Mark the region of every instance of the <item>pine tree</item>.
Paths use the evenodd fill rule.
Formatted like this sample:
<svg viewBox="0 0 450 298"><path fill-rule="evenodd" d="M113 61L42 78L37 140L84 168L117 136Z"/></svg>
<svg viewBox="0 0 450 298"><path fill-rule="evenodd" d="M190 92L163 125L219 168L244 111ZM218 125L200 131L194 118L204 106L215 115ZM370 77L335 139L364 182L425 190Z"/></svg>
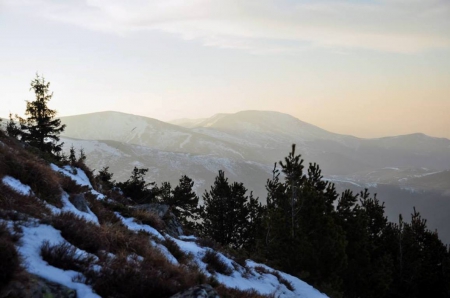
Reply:
<svg viewBox="0 0 450 298"><path fill-rule="evenodd" d="M147 168L140 168L134 167L131 176L128 180L124 182L120 182L116 184L122 191L125 196L129 197L136 202L140 204L149 203L153 203L156 201L154 192L148 187L153 186L154 182L150 183L146 183L144 177L148 170Z"/></svg>
<svg viewBox="0 0 450 298"><path fill-rule="evenodd" d="M172 191L170 200L166 201L169 205L173 207L172 212L178 217L185 227L187 227L191 229L195 227L195 223L199 218L199 214L198 203L199 199L193 190L194 181L184 174L180 179L178 184Z"/></svg>
<svg viewBox="0 0 450 298"><path fill-rule="evenodd" d="M109 189L111 189L114 187L115 181L112 180L113 175L114 174L109 172L109 167L103 167L98 173L95 178L97 181L101 183ZM72 155L72 150L71 153Z"/></svg>
<svg viewBox="0 0 450 298"><path fill-rule="evenodd" d="M201 231L204 236L209 237L221 244L237 249L241 248L249 242L248 235L248 231L252 229L251 226L257 219L250 220L250 206L254 206L255 202L251 198L251 205L249 205L250 198L246 195L247 190L242 183L235 182L230 185L227 178L225 177L224 172L220 170L218 175L215 180L214 184L209 192L205 191L203 198L204 204L200 207L200 211L202 222L200 226Z"/></svg>
<svg viewBox="0 0 450 298"><path fill-rule="evenodd" d="M61 125L60 119L55 119L56 111L48 108L48 103L51 99L53 95L49 90L50 83L45 81L43 77L36 75L36 77L31 83L31 88L35 94L35 101L27 101L27 105L25 115L29 117L25 119L18 117L20 122L20 131L21 140L45 152L57 156L61 153L63 143L57 143L59 140L59 134L64 131L66 125Z"/></svg>
<svg viewBox="0 0 450 298"><path fill-rule="evenodd" d="M273 260L274 264L287 272L301 277L330 294L340 291L340 272L345 268L346 262L345 248L346 244L343 230L337 223L334 206L333 205L337 197L334 185L322 180L321 171L317 164L310 164L307 170L308 175L303 173L304 168L301 156L295 154L295 144L291 151L284 161L279 163L281 173L275 166L272 179L268 181L266 187L268 191L267 208L264 221L265 229L265 252L266 258ZM284 174L284 182L280 178L280 173Z"/></svg>

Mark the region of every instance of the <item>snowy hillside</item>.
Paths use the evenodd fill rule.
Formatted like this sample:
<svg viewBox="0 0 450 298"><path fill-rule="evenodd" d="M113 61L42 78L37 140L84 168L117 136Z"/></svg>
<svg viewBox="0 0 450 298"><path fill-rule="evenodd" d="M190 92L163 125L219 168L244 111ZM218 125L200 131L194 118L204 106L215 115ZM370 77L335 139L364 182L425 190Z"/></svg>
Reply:
<svg viewBox="0 0 450 298"><path fill-rule="evenodd" d="M229 254L201 245L200 239L192 235L172 236L162 230L144 223L119 211L113 213L103 207L114 203L111 198L94 190L88 177L82 169L68 166L60 167L52 164L43 168L38 166L44 175L41 179L59 181L65 185L53 185L62 190L60 197L54 197L54 203L39 197L40 190L34 183L32 187L24 183L17 177L6 175L0 178L0 184L4 195L16 196L16 200L27 200L36 206L32 212L35 216L26 213L23 205L17 205L17 210L0 210L0 224L6 225L12 234L19 232L21 239L16 245L28 273L76 291L78 297L101 297L92 289L96 288L106 291L96 280L97 276L110 275L114 264L121 259L121 268L146 268L149 256L162 259L156 262L175 274L188 273L193 268L208 279L213 280L225 287L242 291L254 290L259 295L273 295L277 297L303 297L307 298L326 297L312 287L295 277L249 260L239 263ZM126 247L135 245L133 241L140 243L135 250L112 249L96 252L85 241L89 241L90 230L98 230L101 234L93 233L97 239L91 245L98 246L103 237L108 237L112 227L118 227L108 245L120 245L120 232L131 240L123 240ZM227 269L221 273L210 270L206 258L207 254L216 256ZM78 203L73 202L73 194L68 191L83 190L85 197L89 199L83 210ZM58 261L64 255L65 265L58 266ZM173 255L174 244L181 253ZM144 235L148 236L149 241L144 245L140 239L146 239ZM83 231L78 238L73 238L72 234L79 233ZM66 267L67 263L76 266L69 270ZM152 270L167 270L162 268L152 267ZM63 255L54 255L58 249ZM111 149L110 154L118 153ZM117 219L119 223L109 222ZM70 230L75 227L81 231Z"/></svg>

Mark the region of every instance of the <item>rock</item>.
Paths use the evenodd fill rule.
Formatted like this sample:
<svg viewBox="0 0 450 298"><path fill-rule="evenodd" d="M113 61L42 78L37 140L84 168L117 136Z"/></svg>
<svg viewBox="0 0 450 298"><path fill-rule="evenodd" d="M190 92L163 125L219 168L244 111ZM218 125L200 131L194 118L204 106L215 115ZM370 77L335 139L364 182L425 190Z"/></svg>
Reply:
<svg viewBox="0 0 450 298"><path fill-rule="evenodd" d="M76 298L77 296L76 290L66 287L60 284L55 283L42 278L35 275L31 275L28 279L24 280L16 281L11 282L0 294L0 298L43 298L41 297L50 298Z"/></svg>
<svg viewBox="0 0 450 298"><path fill-rule="evenodd" d="M221 298L218 294L211 286L207 284L203 284L203 285L196 286L189 289L183 292L178 293L170 297L173 298Z"/></svg>
<svg viewBox="0 0 450 298"><path fill-rule="evenodd" d="M69 200L74 206L74 207L80 211L87 213L89 213L89 209L88 205L84 196L84 194L80 193L82 194L77 194L70 196Z"/></svg>
<svg viewBox="0 0 450 298"><path fill-rule="evenodd" d="M162 220L166 215L166 214L169 210L169 206L164 204L159 204L154 203L150 204L145 204L137 205L131 208L145 210L157 214Z"/></svg>
<svg viewBox="0 0 450 298"><path fill-rule="evenodd" d="M183 231L182 226L177 217L170 211L170 206L163 204L141 204L143 205L138 205L131 208L145 210L151 212L157 215L164 221L165 225L165 232L173 237L177 237L183 235Z"/></svg>

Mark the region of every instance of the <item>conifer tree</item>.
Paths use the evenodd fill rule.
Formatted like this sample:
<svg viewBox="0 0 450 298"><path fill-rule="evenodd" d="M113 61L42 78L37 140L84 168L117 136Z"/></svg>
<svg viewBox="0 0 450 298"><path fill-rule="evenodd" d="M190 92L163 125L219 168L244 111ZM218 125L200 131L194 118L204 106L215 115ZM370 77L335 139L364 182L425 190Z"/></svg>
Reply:
<svg viewBox="0 0 450 298"><path fill-rule="evenodd" d="M154 185L154 182L146 183L144 177L148 170L147 168L140 168L134 167L131 176L128 180L124 182L120 182L116 184L122 191L125 196L129 197L136 202L141 204L148 203L155 203L155 195L149 187Z"/></svg>
<svg viewBox="0 0 450 298"><path fill-rule="evenodd" d="M109 172L109 167L106 166L101 169L96 176L96 180L100 182L108 188L111 189L114 187L115 181L112 180L113 175L114 174Z"/></svg>
<svg viewBox="0 0 450 298"><path fill-rule="evenodd" d="M172 194L171 198L166 202L170 205L173 206L172 211L178 217L185 227L192 228L194 227L194 223L199 220L199 214L198 203L199 199L193 190L194 181L184 174L180 179L178 185L172 190Z"/></svg>
<svg viewBox="0 0 450 298"><path fill-rule="evenodd" d="M252 229L252 225L259 221L254 218L250 220L250 208L256 205L252 196L250 198L246 195L247 190L242 183L235 182L230 185L227 178L225 177L224 172L220 170L218 175L215 180L214 184L209 192L205 191L203 198L204 203L200 208L200 212L202 220L200 227L202 234L213 239L223 245L228 245L236 249L241 248L249 242L248 234ZM258 217L255 210L251 216Z"/></svg>
<svg viewBox="0 0 450 298"><path fill-rule="evenodd" d="M267 258L273 260L276 265L288 272L304 278L309 282L330 293L340 290L341 279L339 274L346 264L345 245L345 237L342 228L338 225L333 204L337 197L334 185L323 181L320 169L317 164L310 164L307 170L309 175L304 174L303 160L295 152L295 144L284 162L279 162L281 173L275 166L272 179L268 181L266 187L268 191L267 208L265 219L265 254ZM284 182L280 178L280 173L284 174Z"/></svg>
<svg viewBox="0 0 450 298"><path fill-rule="evenodd" d="M49 108L48 103L51 99L53 95L49 90L50 83L45 81L43 77L36 75L36 77L31 83L31 88L35 94L35 101L27 101L27 105L25 114L27 118L22 118L18 117L20 122L20 131L21 140L45 152L58 156L61 152L63 143L58 143L60 133L64 131L66 125L61 125L60 119L55 118L56 114L56 111Z"/></svg>

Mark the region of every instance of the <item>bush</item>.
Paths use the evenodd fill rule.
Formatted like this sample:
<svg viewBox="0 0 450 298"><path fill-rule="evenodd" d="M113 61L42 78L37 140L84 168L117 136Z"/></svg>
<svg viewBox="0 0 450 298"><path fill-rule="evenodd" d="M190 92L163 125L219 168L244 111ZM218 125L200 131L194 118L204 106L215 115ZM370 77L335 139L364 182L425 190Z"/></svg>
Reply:
<svg viewBox="0 0 450 298"><path fill-rule="evenodd" d="M50 245L49 241L44 241L41 246L40 251L42 258L51 265L58 268L65 270L83 271L91 265L95 260L95 258L91 256L77 254L77 249L72 245L66 242L62 242L58 244L54 245Z"/></svg>
<svg viewBox="0 0 450 298"><path fill-rule="evenodd" d="M124 254L119 254L107 264L104 264L99 272L91 271L86 274L88 283L92 285L97 294L103 297L150 297L167 297L196 285L199 278L200 273L195 271L188 271L184 268L178 267L170 264L162 254L152 251L142 260L131 258Z"/></svg>
<svg viewBox="0 0 450 298"><path fill-rule="evenodd" d="M0 223L0 262L1 266L0 275L0 289L4 286L8 284L10 280L14 277L17 272L21 270L20 259L17 251L13 242L13 237L4 223Z"/></svg>
<svg viewBox="0 0 450 298"><path fill-rule="evenodd" d="M170 239L166 238L162 243L168 250L177 260L180 264L186 264L191 258L191 256L182 251L175 241L174 241Z"/></svg>
<svg viewBox="0 0 450 298"><path fill-rule="evenodd" d="M207 271L213 274L215 272L220 273L224 275L231 275L233 271L229 268L227 264L221 260L219 255L215 252L212 250L207 250L203 258L202 259L203 262L207 264Z"/></svg>
<svg viewBox="0 0 450 298"><path fill-rule="evenodd" d="M51 213L50 209L39 199L32 195L22 195L11 189L7 186L0 182L0 210L2 210L0 216L6 219L15 220L26 220L26 216L30 216L36 218L43 218L50 215Z"/></svg>
<svg viewBox="0 0 450 298"><path fill-rule="evenodd" d="M259 293L255 290L240 290L236 288L228 288L222 285L221 285L216 288L216 290L221 298L273 298L277 297L273 294L269 295L263 295Z"/></svg>
<svg viewBox="0 0 450 298"><path fill-rule="evenodd" d="M126 251L140 255L145 255L150 247L148 235L138 234L129 230L120 223L106 224L98 226L69 212L64 212L53 216L50 220L49 224L61 231L61 235L70 243L79 248L88 252L98 255L101 250L115 254L122 251Z"/></svg>
<svg viewBox="0 0 450 298"><path fill-rule="evenodd" d="M28 152L13 142L7 142L12 147L6 146L0 146L0 176L7 175L11 176L29 186L37 197L48 202L58 207L62 207L61 199L61 191L59 187L59 181L58 174L53 171L45 162L45 161Z"/></svg>
<svg viewBox="0 0 450 298"><path fill-rule="evenodd" d="M156 214L155 213L140 209L132 209L131 213L131 217L133 217L137 220L144 224L148 225L154 228L159 231L160 231L164 230L165 226L165 224L163 220Z"/></svg>
<svg viewBox="0 0 450 298"><path fill-rule="evenodd" d="M293 291L294 291L294 287L293 286L289 281L282 277L280 273L274 270L269 270L262 266L258 266L254 267L255 270L256 271L263 274L271 274L275 276L281 284L285 285L288 290Z"/></svg>

